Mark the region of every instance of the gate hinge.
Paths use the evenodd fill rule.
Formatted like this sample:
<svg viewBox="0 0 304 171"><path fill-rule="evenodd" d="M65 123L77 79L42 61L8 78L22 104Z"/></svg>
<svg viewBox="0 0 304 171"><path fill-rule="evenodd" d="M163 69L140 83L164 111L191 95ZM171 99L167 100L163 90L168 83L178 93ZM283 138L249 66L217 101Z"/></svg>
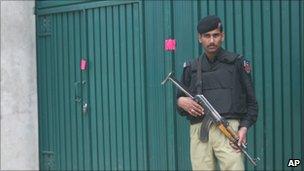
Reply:
<svg viewBox="0 0 304 171"><path fill-rule="evenodd" d="M52 151L42 151L42 166L41 170L52 170L54 169L55 161L54 156L54 152Z"/></svg>

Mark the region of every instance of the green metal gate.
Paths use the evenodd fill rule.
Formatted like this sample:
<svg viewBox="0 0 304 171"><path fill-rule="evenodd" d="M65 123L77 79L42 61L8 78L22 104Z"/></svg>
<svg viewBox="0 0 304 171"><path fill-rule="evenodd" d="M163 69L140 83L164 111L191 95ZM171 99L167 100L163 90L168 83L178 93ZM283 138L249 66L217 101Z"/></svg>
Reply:
<svg viewBox="0 0 304 171"><path fill-rule="evenodd" d="M303 165L293 168L287 167L289 159L303 159L304 144L303 127L304 119L303 115L304 93L303 75L304 71L304 55L303 51L304 37L304 1L279 1L275 0L271 1L248 0L244 1L205 0L203 1L144 1L145 40L146 64L147 82L148 87L147 98L148 118L152 124L148 124L148 134L150 139L165 145L165 147L148 146L153 156L160 156L161 160L154 158L150 159L150 169L174 169L187 170L191 168L189 158L189 126L185 119L177 115L175 109L175 103L172 99L174 95L172 86L160 87L159 82L171 71L175 71L177 78L181 76L183 62L189 59L197 57L202 51L198 44L196 26L199 19L209 14L216 14L222 19L225 35L224 48L242 54L252 63L253 69L252 75L259 106L259 117L256 125L249 130L248 139L248 151L252 154L261 158L259 165L255 169L247 160L246 165L246 170L303 170ZM173 52L167 52L163 49L164 39L175 38L177 43L177 49ZM157 129L152 125L157 122Z"/></svg>
<svg viewBox="0 0 304 171"><path fill-rule="evenodd" d="M119 169L140 170L147 168L146 141L146 133L144 94L144 77L143 64L140 10L140 2L107 2L94 2L68 7L60 7L37 11L37 44L39 92L40 158L41 168L46 169L115 170ZM80 61L87 62L87 68L82 68Z"/></svg>
<svg viewBox="0 0 304 171"><path fill-rule="evenodd" d="M262 159L255 169L246 161L247 170L293 170L286 166L290 158L303 159L304 143L303 129L304 97L304 53L303 49L304 39L304 1L226 1L222 0L186 1L102 1L78 0L76 1L36 1L37 31L37 59L38 77L40 168L62 170L70 169L89 170L187 170L191 169L189 153L189 123L176 113L174 96L175 88L171 85L161 86L160 82L170 71L174 71L177 77L181 76L183 62L187 59L197 57L202 51L197 42L196 24L199 19L209 14L215 14L221 17L226 35L224 45L226 49L240 53L253 63L253 77L259 108L259 117L256 125L250 129L248 136L248 151ZM164 50L164 40L175 37L178 48L173 52ZM80 61L87 62L87 68L80 69ZM294 170L304 169L302 164Z"/></svg>

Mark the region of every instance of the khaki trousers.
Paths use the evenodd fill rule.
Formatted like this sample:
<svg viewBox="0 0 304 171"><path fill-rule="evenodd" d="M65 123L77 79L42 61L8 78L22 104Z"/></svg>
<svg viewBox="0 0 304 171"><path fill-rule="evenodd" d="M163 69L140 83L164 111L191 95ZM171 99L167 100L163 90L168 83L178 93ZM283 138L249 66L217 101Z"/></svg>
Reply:
<svg viewBox="0 0 304 171"><path fill-rule="evenodd" d="M197 123L190 126L190 151L192 167L193 170L215 170L216 166L215 159L217 159L219 163L218 163L221 170L235 170L239 171L244 170L244 158L242 152L238 153L229 145L229 141L220 131L214 124L211 127L209 133L209 138L208 142L204 143L200 141L199 137L200 135L200 131L201 123ZM229 124L234 130L238 130L239 120L228 120Z"/></svg>

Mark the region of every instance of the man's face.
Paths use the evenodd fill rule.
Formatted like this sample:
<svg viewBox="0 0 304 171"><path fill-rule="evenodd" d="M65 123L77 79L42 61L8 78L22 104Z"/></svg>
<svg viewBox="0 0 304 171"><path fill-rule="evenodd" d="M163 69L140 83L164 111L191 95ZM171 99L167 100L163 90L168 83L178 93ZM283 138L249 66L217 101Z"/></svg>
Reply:
<svg viewBox="0 0 304 171"><path fill-rule="evenodd" d="M221 45L224 40L224 32L221 32L220 29L216 29L211 31L210 31L206 33L200 34L199 35L199 42L202 43L204 49L206 54L212 54L216 53L221 46Z"/></svg>

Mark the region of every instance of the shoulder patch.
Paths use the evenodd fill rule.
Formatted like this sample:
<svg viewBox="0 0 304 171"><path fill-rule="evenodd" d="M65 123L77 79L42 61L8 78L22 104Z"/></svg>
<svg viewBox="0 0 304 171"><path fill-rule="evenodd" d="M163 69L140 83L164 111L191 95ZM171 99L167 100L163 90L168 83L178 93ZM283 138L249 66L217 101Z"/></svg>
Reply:
<svg viewBox="0 0 304 171"><path fill-rule="evenodd" d="M249 62L249 60L248 62L245 58L243 61L243 68L244 70L248 75L251 71L251 66Z"/></svg>

